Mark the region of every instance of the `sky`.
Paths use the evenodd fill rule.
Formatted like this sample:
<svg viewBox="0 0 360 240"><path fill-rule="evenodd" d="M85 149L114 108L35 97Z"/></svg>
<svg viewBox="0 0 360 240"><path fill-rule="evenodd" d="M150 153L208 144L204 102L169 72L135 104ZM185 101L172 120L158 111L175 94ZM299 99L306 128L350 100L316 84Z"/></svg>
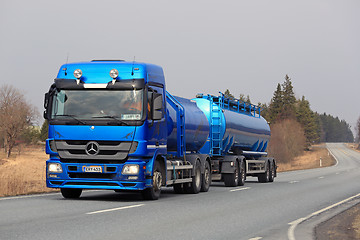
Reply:
<svg viewBox="0 0 360 240"><path fill-rule="evenodd" d="M42 112L44 95L56 76L61 65L67 62L89 61L95 59L119 59L157 64L163 67L168 91L174 95L193 99L197 93L214 94L229 89L237 98L240 94L249 95L253 103L269 103L278 83L282 83L286 74L291 78L297 99L303 96L310 102L312 110L337 116L354 126L360 115L360 93L360 1L356 0L270 0L245 1L241 0L225 0L221 1L205 0L160 1L154 0L104 0L100 1L66 0L59 1L37 0L0 0L0 87L7 83L23 91L27 100Z"/></svg>

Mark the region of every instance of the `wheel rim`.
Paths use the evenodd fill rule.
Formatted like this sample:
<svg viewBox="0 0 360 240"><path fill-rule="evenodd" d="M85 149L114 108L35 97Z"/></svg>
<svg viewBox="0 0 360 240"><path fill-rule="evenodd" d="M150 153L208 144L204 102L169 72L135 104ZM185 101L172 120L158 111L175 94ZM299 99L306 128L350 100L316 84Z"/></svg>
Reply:
<svg viewBox="0 0 360 240"><path fill-rule="evenodd" d="M204 181L206 185L209 184L210 180L210 172L208 168L206 168L204 174Z"/></svg>
<svg viewBox="0 0 360 240"><path fill-rule="evenodd" d="M237 167L235 169L235 179L234 177L235 183L238 183L239 179L239 171Z"/></svg>
<svg viewBox="0 0 360 240"><path fill-rule="evenodd" d="M156 191L160 190L162 182L162 177L161 172L157 171L154 172L153 181L153 186L155 191Z"/></svg>
<svg viewBox="0 0 360 240"><path fill-rule="evenodd" d="M200 186L201 182L200 169L197 169L195 178L195 182L196 186Z"/></svg>

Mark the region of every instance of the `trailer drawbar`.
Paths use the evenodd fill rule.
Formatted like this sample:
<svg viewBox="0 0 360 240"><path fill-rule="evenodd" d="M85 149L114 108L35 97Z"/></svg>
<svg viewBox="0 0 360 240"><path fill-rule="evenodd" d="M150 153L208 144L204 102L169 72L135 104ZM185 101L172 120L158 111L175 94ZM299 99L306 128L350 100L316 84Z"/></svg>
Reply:
<svg viewBox="0 0 360 240"><path fill-rule="evenodd" d="M48 138L46 142L46 153L50 155L47 161L46 176L47 187L60 189L64 198L79 198L83 189L107 189L117 191L140 191L145 199L159 199L162 187L173 186L175 193L196 193L208 191L212 181L223 181L226 186L243 186L247 176L257 176L259 182L272 182L276 176L276 160L268 156L266 151L270 137L270 127L262 116L260 107L237 100L227 98L221 93L217 96L200 94L191 100L174 96L167 92L163 71L160 66L145 63L105 60L95 60L90 62L70 63L61 66L56 78L45 96L44 107L44 118L48 120L49 125Z"/></svg>

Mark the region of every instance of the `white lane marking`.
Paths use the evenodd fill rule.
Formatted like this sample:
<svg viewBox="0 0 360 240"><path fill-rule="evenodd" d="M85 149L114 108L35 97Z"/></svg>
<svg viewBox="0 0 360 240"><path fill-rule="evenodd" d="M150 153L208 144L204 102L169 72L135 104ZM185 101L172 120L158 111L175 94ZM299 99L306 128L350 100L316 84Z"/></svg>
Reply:
<svg viewBox="0 0 360 240"><path fill-rule="evenodd" d="M335 159L336 163L334 166L335 167L338 165L339 161L338 160L329 148L327 147L328 152L331 154L334 159ZM327 145L326 144L326 146L327 146Z"/></svg>
<svg viewBox="0 0 360 240"><path fill-rule="evenodd" d="M127 209L139 207L146 205L144 204L140 204L136 205L133 205L127 206L116 208L101 210L87 213L85 213L89 215L94 214L107 212L114 211L122 210Z"/></svg>
<svg viewBox="0 0 360 240"><path fill-rule="evenodd" d="M360 193L357 194L334 204L324 208L318 211L314 212L303 218L300 218L292 222L288 223L290 226L288 230L288 239L291 240L296 240L294 232L295 232L295 229L297 226L298 225L304 221L309 219L314 216L318 215L328 210L338 206L360 196Z"/></svg>
<svg viewBox="0 0 360 240"><path fill-rule="evenodd" d="M336 175L340 174L340 172L337 172Z"/></svg>
<svg viewBox="0 0 360 240"><path fill-rule="evenodd" d="M251 188L249 187L241 187L243 188L239 188L230 190L230 192L240 191L243 190L247 190Z"/></svg>
<svg viewBox="0 0 360 240"><path fill-rule="evenodd" d="M318 177L318 179L323 179L324 177L325 176L322 176Z"/></svg>
<svg viewBox="0 0 360 240"><path fill-rule="evenodd" d="M291 184L300 182L298 181L294 180L296 181L292 181L288 182Z"/></svg>
<svg viewBox="0 0 360 240"><path fill-rule="evenodd" d="M263 238L261 237L256 237L248 239L249 240L259 240Z"/></svg>

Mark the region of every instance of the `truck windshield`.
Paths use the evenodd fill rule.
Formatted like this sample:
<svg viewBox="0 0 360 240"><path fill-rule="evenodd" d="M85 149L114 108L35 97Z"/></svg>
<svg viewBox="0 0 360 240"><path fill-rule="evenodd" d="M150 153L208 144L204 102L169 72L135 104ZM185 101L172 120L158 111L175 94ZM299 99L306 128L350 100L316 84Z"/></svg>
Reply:
<svg viewBox="0 0 360 240"><path fill-rule="evenodd" d="M51 116L52 119L72 119L91 120L103 119L133 120L141 120L143 113L143 90L65 90L59 90L54 96L52 107Z"/></svg>

